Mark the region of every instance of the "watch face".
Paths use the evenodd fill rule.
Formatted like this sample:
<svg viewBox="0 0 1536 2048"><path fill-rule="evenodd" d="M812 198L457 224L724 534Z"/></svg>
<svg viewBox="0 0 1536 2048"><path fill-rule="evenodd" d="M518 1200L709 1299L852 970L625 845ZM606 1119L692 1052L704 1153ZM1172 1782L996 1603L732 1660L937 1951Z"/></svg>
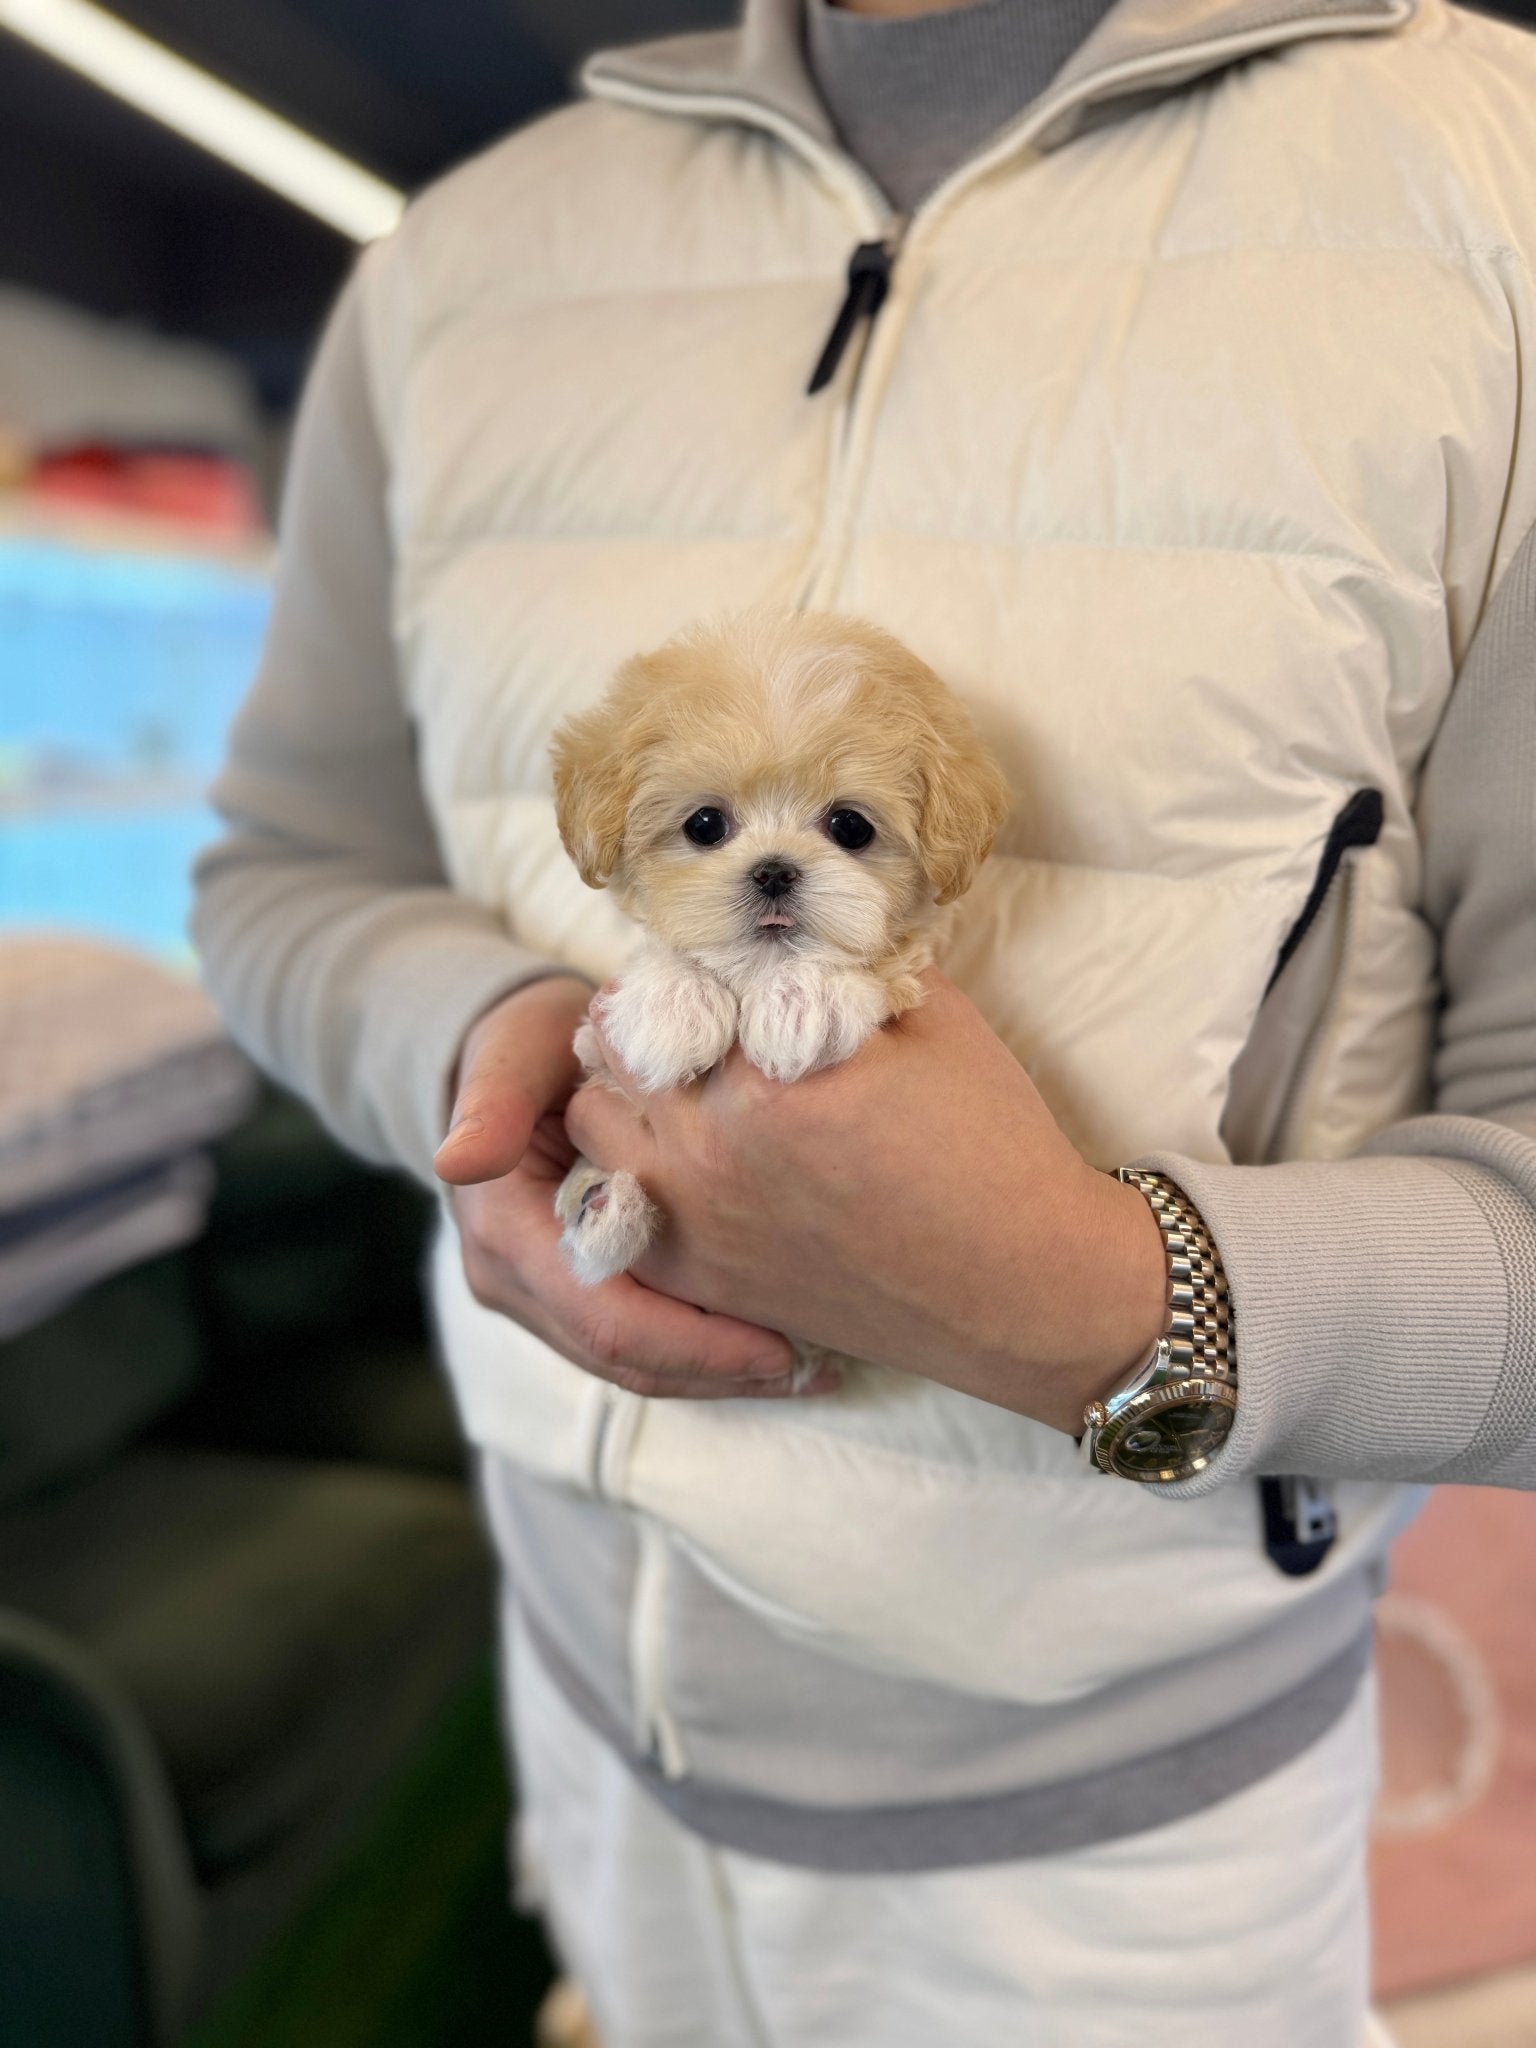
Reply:
<svg viewBox="0 0 1536 2048"><path fill-rule="evenodd" d="M1100 1441L1101 1458L1115 1474L1130 1479L1165 1483L1190 1476L1204 1468L1230 1431L1235 1409L1235 1391L1218 1381L1205 1380L1168 1385L1137 1399L1103 1431Z"/></svg>

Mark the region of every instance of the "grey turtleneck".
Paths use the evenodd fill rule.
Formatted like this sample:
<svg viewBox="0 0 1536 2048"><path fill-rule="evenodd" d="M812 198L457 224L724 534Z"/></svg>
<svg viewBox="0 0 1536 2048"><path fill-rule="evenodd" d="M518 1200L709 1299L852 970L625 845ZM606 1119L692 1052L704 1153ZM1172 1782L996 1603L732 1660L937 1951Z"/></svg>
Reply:
<svg viewBox="0 0 1536 2048"><path fill-rule="evenodd" d="M805 56L809 70L844 147L867 169L897 209L908 213L955 167L975 154L989 137L1040 94L1107 11L1113 0L971 0L971 4L907 18L860 15L826 0L805 0Z"/></svg>

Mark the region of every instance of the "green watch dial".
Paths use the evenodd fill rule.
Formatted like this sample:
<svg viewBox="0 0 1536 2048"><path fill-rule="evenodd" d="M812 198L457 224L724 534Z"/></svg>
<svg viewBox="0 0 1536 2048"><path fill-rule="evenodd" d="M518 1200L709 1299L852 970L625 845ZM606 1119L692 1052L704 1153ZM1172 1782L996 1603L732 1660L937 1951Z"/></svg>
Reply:
<svg viewBox="0 0 1536 2048"><path fill-rule="evenodd" d="M1165 1483L1192 1476L1207 1465L1230 1431L1236 1404L1235 1389L1216 1380L1204 1379L1167 1385L1136 1398L1101 1430L1096 1449L1098 1463L1118 1476L1144 1482Z"/></svg>

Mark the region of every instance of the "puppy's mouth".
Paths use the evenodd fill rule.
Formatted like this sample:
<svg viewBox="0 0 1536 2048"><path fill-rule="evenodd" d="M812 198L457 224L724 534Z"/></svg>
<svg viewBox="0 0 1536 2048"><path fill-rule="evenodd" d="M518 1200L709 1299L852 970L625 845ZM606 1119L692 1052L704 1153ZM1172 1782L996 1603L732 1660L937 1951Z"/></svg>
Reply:
<svg viewBox="0 0 1536 2048"><path fill-rule="evenodd" d="M796 919L784 910L770 910L764 912L756 921L756 930L769 932L794 930L796 926Z"/></svg>

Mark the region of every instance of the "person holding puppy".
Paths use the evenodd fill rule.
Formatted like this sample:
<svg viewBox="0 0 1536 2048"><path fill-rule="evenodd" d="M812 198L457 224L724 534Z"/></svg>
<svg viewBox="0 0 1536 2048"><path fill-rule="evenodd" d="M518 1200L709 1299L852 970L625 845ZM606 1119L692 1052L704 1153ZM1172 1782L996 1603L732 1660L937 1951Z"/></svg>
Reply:
<svg viewBox="0 0 1536 2048"><path fill-rule="evenodd" d="M329 327L297 434L272 635L218 795L230 832L202 863L196 939L237 1036L360 1150L452 1187L433 1277L442 1339L507 1579L508 1679L528 1873L608 2048L1103 2048L1131 2039L1181 2048L1352 2048L1369 2038L1363 1851L1375 1758L1368 1619L1385 1549L1428 1481L1535 1485L1536 1035L1528 825L1536 795L1536 438L1521 364L1536 341L1536 43L1444 0L974 0L749 1L742 29L603 54L585 69L586 96L442 180L362 262ZM580 1090L572 1037L634 932L561 850L547 750L627 661L699 618L763 604L859 617L909 646L965 703L1013 799L920 1001L841 1061L778 1083L734 1049L696 1082L649 1091L607 1045L613 1088ZM584 1288L561 1258L553 1198L576 1156L639 1179L664 1223L632 1270ZM793 1395L791 1339L897 1370Z"/></svg>

